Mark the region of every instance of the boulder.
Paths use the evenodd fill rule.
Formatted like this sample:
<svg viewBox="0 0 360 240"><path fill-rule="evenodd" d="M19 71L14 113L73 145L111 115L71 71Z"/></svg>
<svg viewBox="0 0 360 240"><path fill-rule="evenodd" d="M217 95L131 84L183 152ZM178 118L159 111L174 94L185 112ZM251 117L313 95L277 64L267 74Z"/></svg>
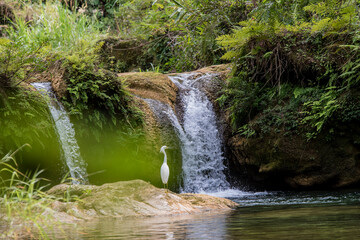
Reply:
<svg viewBox="0 0 360 240"><path fill-rule="evenodd" d="M75 218L79 220L83 220L101 217L114 217L118 218L148 216L159 216L179 214L186 214L199 213L204 211L229 210L239 205L230 200L201 194L178 194L162 189L157 188L147 182L140 180L132 180L105 184L101 186L77 185L67 185L63 184L55 186L48 191L48 194L62 198L67 196L71 196L67 202L54 201L50 206L56 216L62 216L59 221L66 222L72 221Z"/></svg>
<svg viewBox="0 0 360 240"><path fill-rule="evenodd" d="M210 78L201 78L196 80L195 86L205 92L208 98L216 105L216 99L221 96L221 91L228 77L231 70L231 68L229 64L224 64L220 65L214 65L196 70L197 71L187 72L193 74L194 81L197 78L206 74L210 74L214 76ZM173 74L169 74L169 76L175 76L179 74L177 73L171 73Z"/></svg>
<svg viewBox="0 0 360 240"><path fill-rule="evenodd" d="M144 217L177 217L182 218L191 217L191 214L211 214L226 213L239 205L231 200L200 194L178 194L162 189L157 188L147 182L140 180L133 180L105 184L100 186L88 185L69 185L63 184L57 185L47 191L48 197L41 201L29 204L20 202L14 203L19 207L19 212L15 211L11 213L10 217L4 211L0 213L0 239L41 239L45 236L50 239L67 238L74 239L74 233L79 233L79 226L80 229L89 223L101 221L105 218L116 220L126 220L128 223L132 221L149 221ZM68 236L66 231L70 231Z"/></svg>
<svg viewBox="0 0 360 240"><path fill-rule="evenodd" d="M153 99L165 103L174 108L174 104L176 100L176 96L178 90L174 83L165 75L160 73L148 72L131 72L129 73L122 73L118 74L119 78L126 84L129 91L134 95L144 99Z"/></svg>

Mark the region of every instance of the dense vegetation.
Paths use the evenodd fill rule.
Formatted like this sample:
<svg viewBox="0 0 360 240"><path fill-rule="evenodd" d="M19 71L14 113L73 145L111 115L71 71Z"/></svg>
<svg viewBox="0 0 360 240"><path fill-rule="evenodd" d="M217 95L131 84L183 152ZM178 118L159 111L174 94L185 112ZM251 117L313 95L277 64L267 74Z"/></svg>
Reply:
<svg viewBox="0 0 360 240"><path fill-rule="evenodd" d="M59 96L73 117L93 126L92 134L98 139L103 127L106 126L115 129L124 124L134 129L141 123L141 114L133 105L122 83L113 72L121 72L133 70L148 71L183 71L222 62L221 57L224 52L216 41L216 37L230 32L232 27L240 20L245 19L244 13L249 10L244 1L154 1L150 0L144 1L26 1L20 2L7 0L0 4L2 22L0 44L0 92L21 91L21 81L29 82L44 79L53 80L58 77L66 81L66 89L57 90ZM5 102L0 107L4 108Z"/></svg>
<svg viewBox="0 0 360 240"><path fill-rule="evenodd" d="M275 0L252 1L234 0L221 1L209 0L127 0L97 1L93 0L45 1L18 1L5 0L0 3L1 36L0 41L0 84L2 117L3 125L10 125L6 118L20 116L29 127L38 136L37 128L31 128L31 114L14 109L9 105L16 104L25 109L29 103L32 107L43 103L30 103L37 98L25 97L23 102L11 101L17 96L28 95L20 83L35 81L40 78L51 79L60 78L65 80L66 86L59 95L72 116L94 127L92 134L98 139L104 125L114 129L124 124L132 129L141 124L141 114L136 109L122 82L117 79L116 72L131 71L153 71L168 72L192 70L203 66L225 62L233 62L233 75L219 101L230 110L234 130L248 137L283 131L287 134L305 134L308 139L314 138L321 132L330 138L341 125L352 124L359 116L359 57L359 14L357 1L317 0L293 0L289 1ZM17 136L17 125L12 123L5 136ZM14 139L18 147L23 143Z"/></svg>
<svg viewBox="0 0 360 240"><path fill-rule="evenodd" d="M81 119L86 118L86 123L90 122L100 130L94 130L94 134L98 133L104 125L117 127L121 123L136 125L141 122L141 115L131 104L131 100L122 83L118 81L116 75L102 68L100 61L100 51L103 44L100 40L105 36L105 32L101 32L96 25L96 20L81 14L73 12L58 4L50 3L43 5L14 3L10 2L8 6L17 7L33 16L24 18L20 15L15 17L12 23L3 32L4 37L0 39L0 75L1 107L3 116L0 121L4 121L3 126L10 125L14 127L7 128L5 135L14 138L17 146L22 145L13 137L18 137L23 141L30 135L19 130L28 127L35 132L44 129L39 127L33 128L33 122L23 119L32 117L36 120L35 112L44 110L35 109L37 102L42 102L41 98L27 97L20 96L33 94L21 83L46 79L51 80L57 77L65 80L67 88L62 100L71 113ZM7 120L21 118L22 128ZM11 104L16 104L24 109L10 107ZM22 100L11 101L16 96ZM34 134L36 139L39 134ZM29 103L31 107L26 107Z"/></svg>
<svg viewBox="0 0 360 240"><path fill-rule="evenodd" d="M220 101L230 108L234 130L248 137L255 136L261 136L274 132L284 132L284 134L306 134L308 139L314 138L320 133L324 133L327 138L331 138L341 133L339 129L343 126L355 123L360 118L359 97L359 74L357 70L360 59L358 43L359 39L359 15L357 1L340 1L330 0L326 1L261 1L257 8L253 10L249 18L245 21L240 22L240 27L235 28L231 34L218 37L219 42L227 51L223 58L234 62L233 77Z"/></svg>
<svg viewBox="0 0 360 240"><path fill-rule="evenodd" d="M182 72L214 64L231 63L233 67L232 74L218 101L229 110L234 134L240 134L247 138L260 138L276 134L301 136L308 140L319 138L328 141L349 133L349 128L358 129L352 133L352 144L360 146L359 124L360 114L360 50L359 45L360 37L359 0L224 0L61 0L26 0L22 1L0 0L0 156L5 156L0 162L0 173L11 173L10 182L2 178L0 193L9 211L21 201L35 202L36 198L44 196L40 188L33 190L39 181L37 173L32 178L18 170L10 152L28 142L32 146L41 146L55 135L51 120L44 101L28 84L34 81L45 80L62 82L63 86L56 90L59 97L77 124L77 135L96 141L106 140L110 152L112 142L120 139L122 134L137 136L141 134L142 115L135 105L123 82L119 80L116 73L130 71ZM111 140L103 134L105 129L115 133Z"/></svg>

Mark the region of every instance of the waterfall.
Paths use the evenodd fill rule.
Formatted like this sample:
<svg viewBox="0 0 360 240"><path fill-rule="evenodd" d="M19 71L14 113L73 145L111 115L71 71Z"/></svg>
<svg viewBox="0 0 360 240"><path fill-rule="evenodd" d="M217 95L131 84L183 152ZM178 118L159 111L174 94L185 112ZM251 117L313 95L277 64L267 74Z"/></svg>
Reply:
<svg viewBox="0 0 360 240"><path fill-rule="evenodd" d="M216 121L216 117L212 104L205 94L195 86L203 80L209 80L215 76L211 74L207 74L197 77L193 74L181 74L181 75L169 77L176 84L179 89L181 101L183 108L182 125L184 133L179 136L183 145L182 150L184 182L184 191L189 192L214 192L227 189L231 186L227 181L224 172L225 167L222 147L222 141L218 129Z"/></svg>
<svg viewBox="0 0 360 240"><path fill-rule="evenodd" d="M33 83L32 85L38 90L45 94L50 98L47 102L50 111L53 119L55 123L59 144L61 145L64 158L66 164L69 169L73 184L85 183L89 180L87 180L86 164L82 158L80 154L80 150L75 137L75 131L69 117L61 103L57 99L51 87L51 82L43 82L41 83Z"/></svg>
<svg viewBox="0 0 360 240"><path fill-rule="evenodd" d="M150 99L146 99L155 114L163 120L165 116L173 126L181 142L183 177L183 192L217 192L229 189L230 185L226 179L224 172L225 168L222 147L222 143L217 126L215 113L212 104L205 94L194 85L199 82L207 78L211 78L214 76L209 74L197 77L193 74L183 74L169 77L178 86L183 112L181 120L179 120L171 107L158 101Z"/></svg>

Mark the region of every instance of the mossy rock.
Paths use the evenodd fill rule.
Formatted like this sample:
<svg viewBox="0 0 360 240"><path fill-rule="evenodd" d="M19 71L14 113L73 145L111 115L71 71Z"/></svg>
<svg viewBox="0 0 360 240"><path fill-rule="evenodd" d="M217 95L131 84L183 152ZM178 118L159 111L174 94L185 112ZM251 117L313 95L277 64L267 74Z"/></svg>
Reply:
<svg viewBox="0 0 360 240"><path fill-rule="evenodd" d="M118 75L121 81L124 82L131 93L136 96L147 99L153 99L164 103L174 108L174 104L176 100L178 90L174 83L165 75L160 73L150 72L132 72L128 73L122 73Z"/></svg>
<svg viewBox="0 0 360 240"><path fill-rule="evenodd" d="M266 137L258 137L246 138L240 135L236 135L229 140L228 143L231 153L231 159L237 166L238 170L246 172L246 177L250 179L253 184L277 189L286 188L340 188L352 186L360 184L360 149L353 142L352 135L360 132L360 128L349 128L346 135L330 140L326 140L321 136L315 139L309 140L300 135L284 136L284 132L280 132L276 134L270 134Z"/></svg>
<svg viewBox="0 0 360 240"><path fill-rule="evenodd" d="M79 219L90 219L96 217L120 217L153 216L196 213L212 210L230 210L238 205L230 200L201 194L178 194L162 189L157 188L147 182L140 180L128 181L109 183L99 186L77 185L78 186L68 185L62 185L56 186L49 190L47 194L54 194L57 196L66 195L68 192L80 195L80 200L73 202L54 202L50 207L59 214L64 212L71 217L75 216Z"/></svg>
<svg viewBox="0 0 360 240"><path fill-rule="evenodd" d="M125 84L128 91L133 95L135 104L143 113L143 128L145 135L145 140L146 144L143 145L142 151L146 152L146 157L147 161L152 162L156 159L162 159L163 157L159 150L164 145L170 146L172 149L166 152L173 163L171 167L170 184L170 188L175 190L179 188L179 184L182 180L181 175L182 170L181 163L181 152L180 141L170 121L164 116L159 116L159 111L155 111L149 104L148 99L157 101L156 106L167 106L175 110L175 104L178 90L174 83L165 74L150 72L134 72L130 73L124 73L118 74L119 80Z"/></svg>

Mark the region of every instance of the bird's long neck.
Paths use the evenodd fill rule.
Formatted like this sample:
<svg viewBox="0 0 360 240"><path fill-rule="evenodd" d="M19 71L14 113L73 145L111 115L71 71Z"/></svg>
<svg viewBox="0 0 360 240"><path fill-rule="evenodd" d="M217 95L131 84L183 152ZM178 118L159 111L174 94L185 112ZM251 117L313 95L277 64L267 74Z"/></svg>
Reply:
<svg viewBox="0 0 360 240"><path fill-rule="evenodd" d="M164 163L167 163L167 156L165 151L163 151L164 157Z"/></svg>

